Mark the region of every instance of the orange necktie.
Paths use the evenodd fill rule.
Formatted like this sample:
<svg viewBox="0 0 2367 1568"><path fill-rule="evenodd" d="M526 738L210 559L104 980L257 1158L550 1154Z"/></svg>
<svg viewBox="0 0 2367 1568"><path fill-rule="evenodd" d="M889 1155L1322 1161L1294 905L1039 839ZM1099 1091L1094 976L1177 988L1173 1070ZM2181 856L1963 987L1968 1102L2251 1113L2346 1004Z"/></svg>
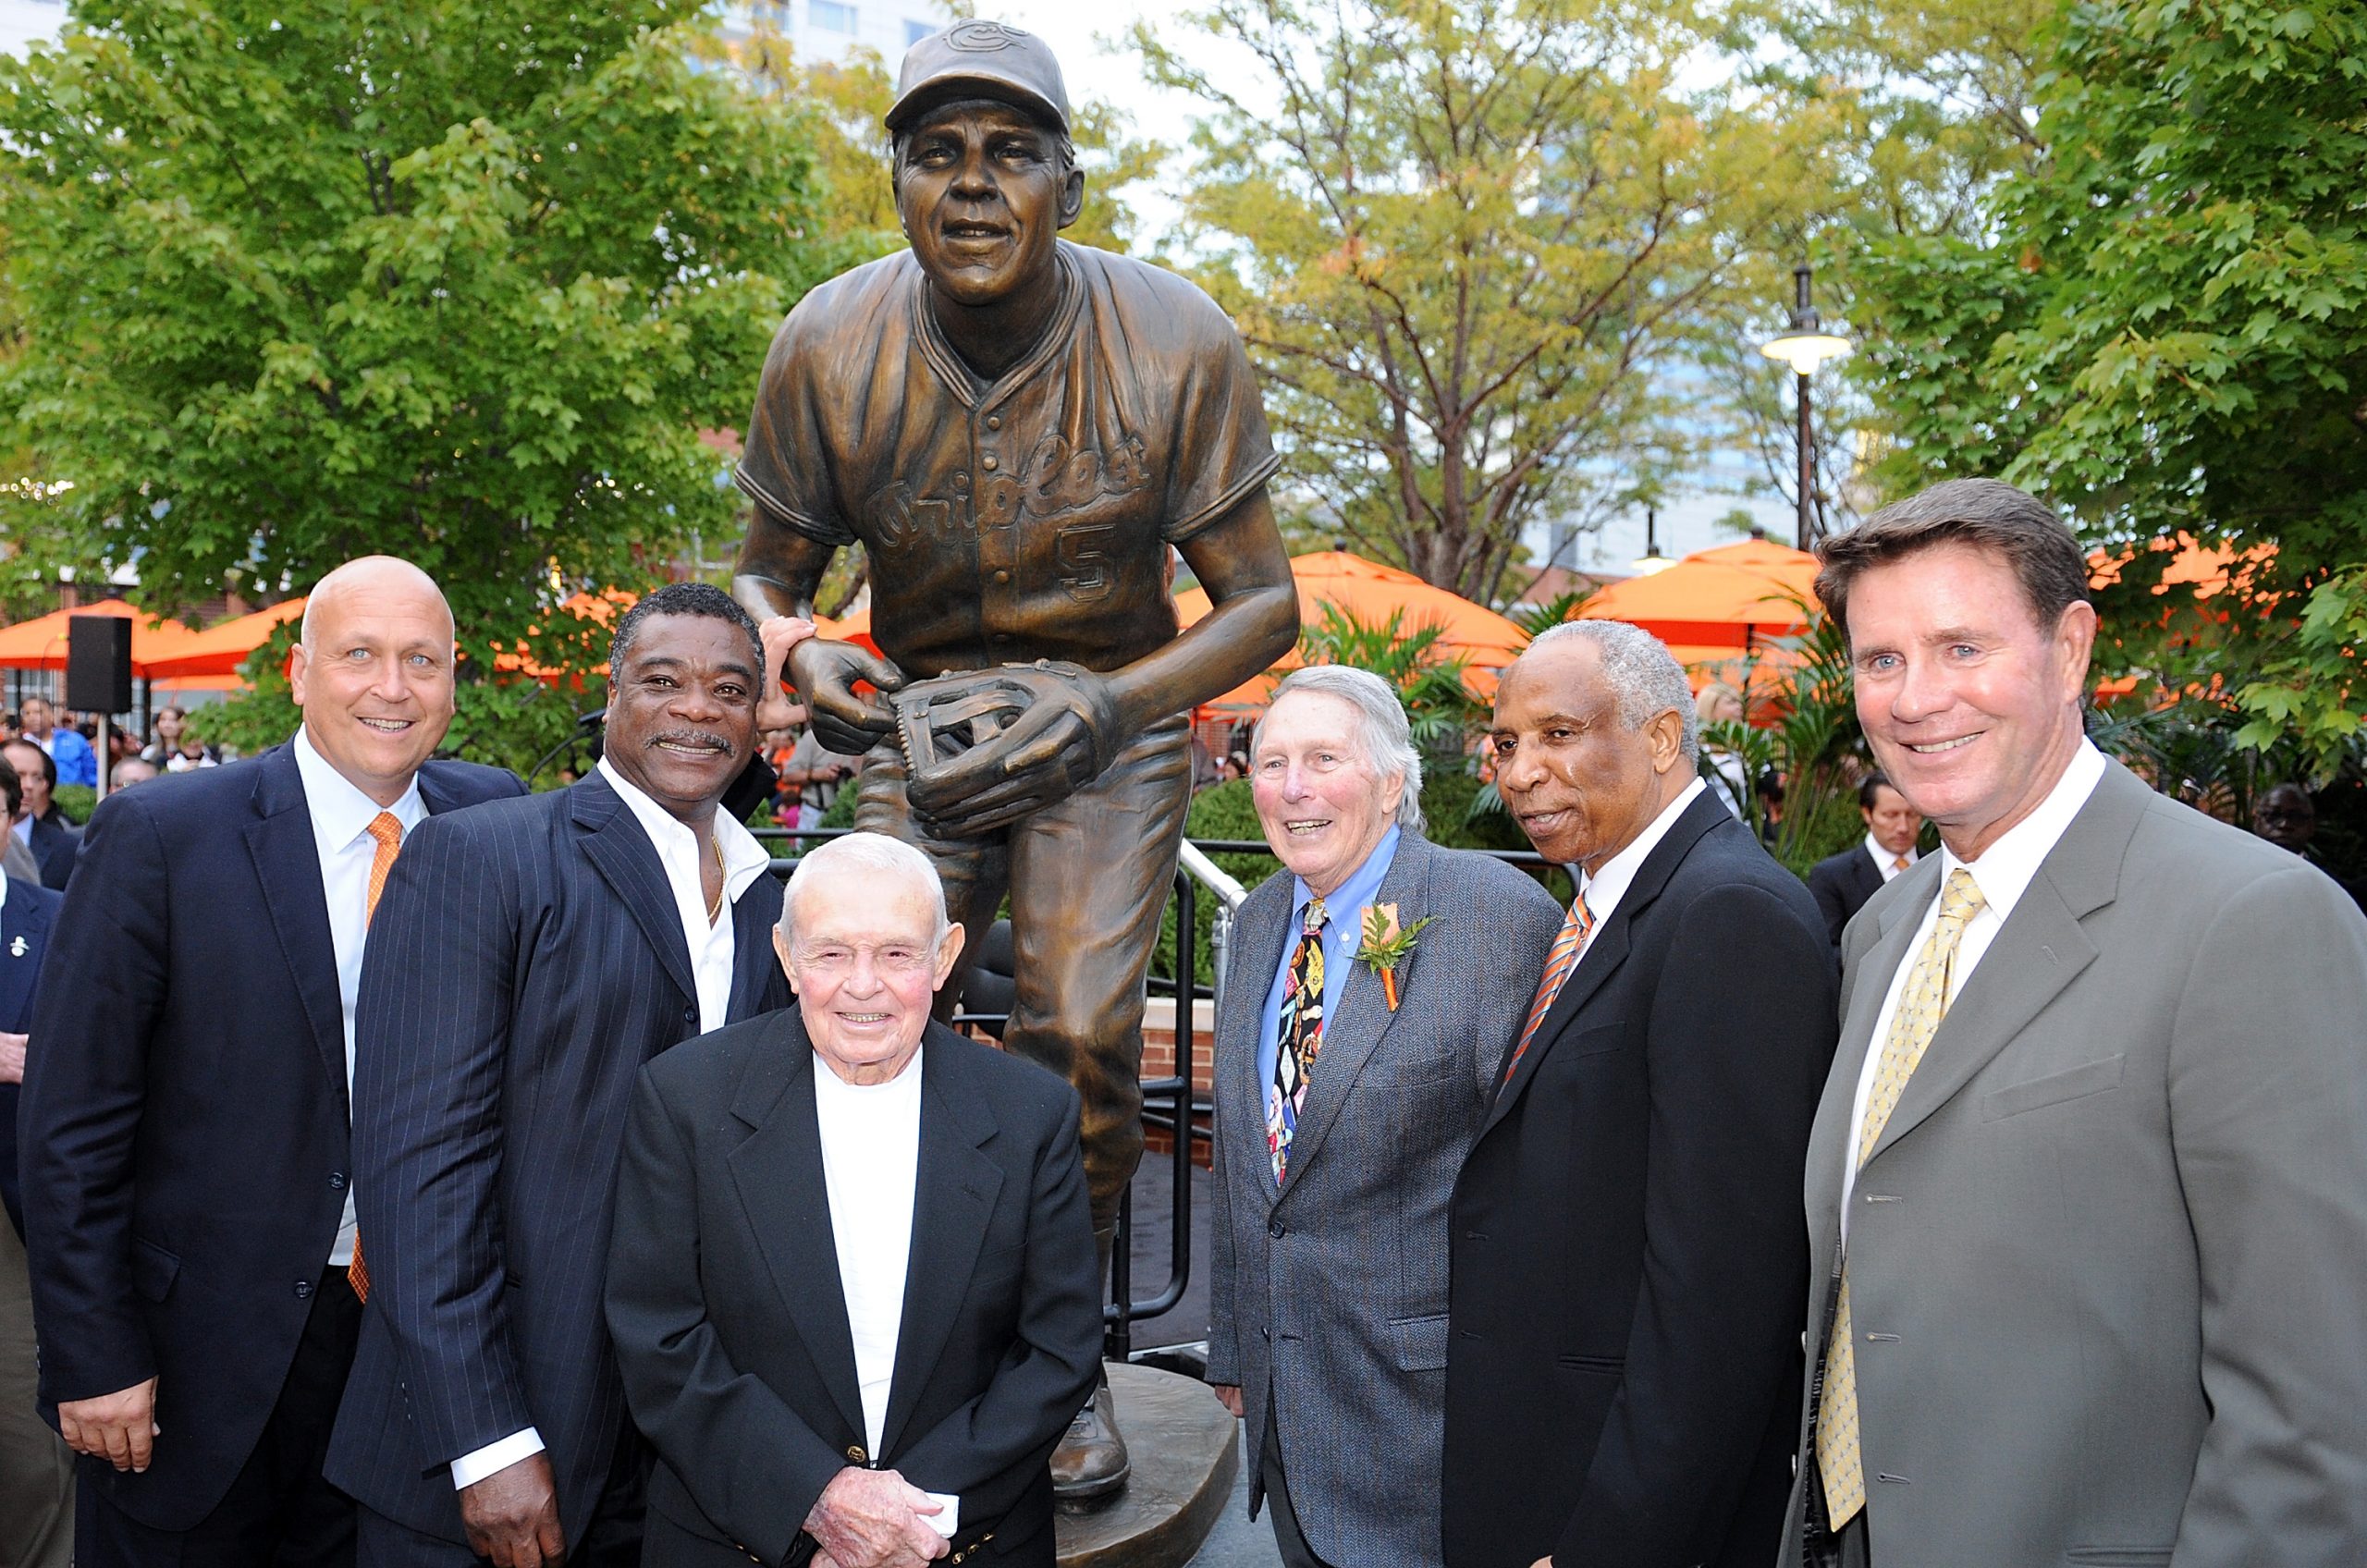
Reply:
<svg viewBox="0 0 2367 1568"><path fill-rule="evenodd" d="M1893 866L1894 871L1902 872L1910 868L1911 863L1905 854L1901 854L1894 858Z"/></svg>
<svg viewBox="0 0 2367 1568"><path fill-rule="evenodd" d="M1508 1083L1522 1057L1576 964L1594 921L1581 893L1575 900L1549 953L1543 974L1515 1051L1506 1065L1502 1080Z"/></svg>
<svg viewBox="0 0 2367 1568"><path fill-rule="evenodd" d="M368 880L365 911L365 926L374 916L393 865L401 849L402 828L399 819L389 812L380 812L368 825L367 831L376 842ZM369 1292L369 1278L357 1231L352 1256L348 1267L348 1278L359 1300L366 1302Z"/></svg>

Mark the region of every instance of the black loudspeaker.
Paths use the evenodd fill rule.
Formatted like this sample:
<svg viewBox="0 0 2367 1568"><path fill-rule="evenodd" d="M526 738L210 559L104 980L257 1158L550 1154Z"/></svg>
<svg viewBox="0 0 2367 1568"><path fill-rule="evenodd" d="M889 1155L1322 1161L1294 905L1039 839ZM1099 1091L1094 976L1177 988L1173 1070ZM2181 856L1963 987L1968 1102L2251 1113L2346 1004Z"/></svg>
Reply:
<svg viewBox="0 0 2367 1568"><path fill-rule="evenodd" d="M131 619L124 617L74 616L69 618L69 644L64 704L73 710L107 715L129 713L132 707Z"/></svg>

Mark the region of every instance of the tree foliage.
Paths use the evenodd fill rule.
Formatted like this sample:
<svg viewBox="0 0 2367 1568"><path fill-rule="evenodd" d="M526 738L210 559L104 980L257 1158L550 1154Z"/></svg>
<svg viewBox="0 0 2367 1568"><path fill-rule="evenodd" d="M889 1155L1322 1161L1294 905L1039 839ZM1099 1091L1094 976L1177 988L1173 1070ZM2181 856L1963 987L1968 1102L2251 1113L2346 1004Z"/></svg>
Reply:
<svg viewBox="0 0 2367 1568"><path fill-rule="evenodd" d="M2182 533L2203 541L2275 546L2258 585L2269 596L2226 625L2230 673L2256 664L2267 676L2243 700L2267 725L2304 724L2328 762L2356 732L2367 692L2358 679L2359 575L2367 559L2367 217L2357 178L2367 163L2367 13L2347 0L2235 0L2201 8L2175 0L2079 0L2045 24L2034 102L2043 153L1996 185L1981 234L1908 237L1872 250L1860 275L1875 333L1863 374L1896 439L1882 476L1895 489L1966 472L2005 477L2044 494L2106 545ZM2152 584L2133 574L2116 604L2140 604ZM2128 649L2138 663L2167 656L2137 639Z"/></svg>
<svg viewBox="0 0 2367 1568"><path fill-rule="evenodd" d="M100 0L79 6L60 42L0 65L0 164L22 342L0 373L0 406L55 494L0 494L0 532L81 541L107 564L137 563L146 601L158 609L210 599L228 582L264 598L368 550L403 553L438 577L453 602L472 671L536 631L539 610L575 587L641 584L684 534L733 533L737 505L701 429L738 423L779 316L810 280L814 185L803 128L691 57L705 15L693 0L632 0L590 8L563 0L337 0L292 11L250 0Z"/></svg>
<svg viewBox="0 0 2367 1568"><path fill-rule="evenodd" d="M1192 92L1211 108L1194 137L1198 164L1183 201L1205 263L1197 276L1234 315L1267 386L1290 477L1361 547L1475 600L1493 599L1526 524L1544 516L1588 518L1625 494L1686 439L1646 374L1655 359L1676 356L1809 197L1816 119L1676 85L1678 65L1710 40L1693 6L1670 0L1362 0L1321 8L1289 0L1218 0L1185 25L1256 59L1263 98L1232 91L1184 44L1140 27L1133 37L1155 80Z"/></svg>

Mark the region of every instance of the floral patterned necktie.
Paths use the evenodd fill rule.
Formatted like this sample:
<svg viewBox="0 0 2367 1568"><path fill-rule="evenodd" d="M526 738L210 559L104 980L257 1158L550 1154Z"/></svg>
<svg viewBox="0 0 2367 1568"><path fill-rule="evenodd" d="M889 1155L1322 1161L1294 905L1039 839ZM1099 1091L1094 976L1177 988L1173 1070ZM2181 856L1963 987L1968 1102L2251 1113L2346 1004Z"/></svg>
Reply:
<svg viewBox="0 0 2367 1568"><path fill-rule="evenodd" d="M1289 1150L1305 1099L1306 1084L1321 1047L1325 980L1320 933L1328 916L1321 897L1313 898L1307 907L1299 941L1291 960L1285 982L1278 1030L1278 1050L1273 1083L1267 1087L1267 1126L1274 1179L1279 1188L1287 1173Z"/></svg>

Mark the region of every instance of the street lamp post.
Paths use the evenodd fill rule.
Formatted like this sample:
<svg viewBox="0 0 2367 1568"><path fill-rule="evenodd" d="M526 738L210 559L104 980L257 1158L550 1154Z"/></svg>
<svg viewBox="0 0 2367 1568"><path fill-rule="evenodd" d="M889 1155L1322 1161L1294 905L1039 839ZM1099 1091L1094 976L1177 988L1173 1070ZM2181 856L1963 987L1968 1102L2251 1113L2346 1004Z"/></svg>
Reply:
<svg viewBox="0 0 2367 1568"><path fill-rule="evenodd" d="M1760 346L1763 356L1790 364L1796 374L1798 473L1797 511L1797 547L1809 550L1818 536L1814 509L1816 464L1811 416L1810 377L1821 363L1846 356L1851 347L1846 339L1823 331L1819 316L1810 302L1811 268L1804 262L1795 267L1796 300L1788 332Z"/></svg>

